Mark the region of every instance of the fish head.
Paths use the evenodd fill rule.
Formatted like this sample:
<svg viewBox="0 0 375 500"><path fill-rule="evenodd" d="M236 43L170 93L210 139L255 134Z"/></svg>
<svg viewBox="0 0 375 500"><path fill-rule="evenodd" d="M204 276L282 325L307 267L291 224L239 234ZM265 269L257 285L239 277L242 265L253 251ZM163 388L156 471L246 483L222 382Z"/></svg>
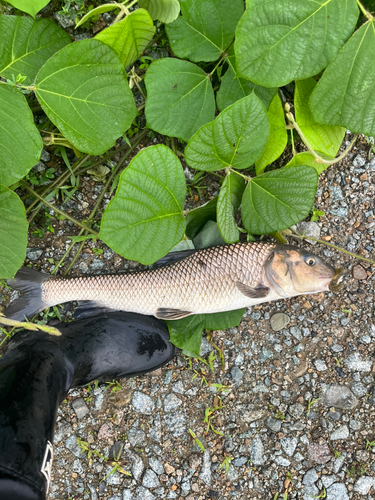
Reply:
<svg viewBox="0 0 375 500"><path fill-rule="evenodd" d="M329 285L336 274L334 268L328 264L324 263L322 259L302 249L288 245L277 245L268 258L265 268L266 276L270 284L280 296L289 297L302 294L306 294L329 290Z"/></svg>

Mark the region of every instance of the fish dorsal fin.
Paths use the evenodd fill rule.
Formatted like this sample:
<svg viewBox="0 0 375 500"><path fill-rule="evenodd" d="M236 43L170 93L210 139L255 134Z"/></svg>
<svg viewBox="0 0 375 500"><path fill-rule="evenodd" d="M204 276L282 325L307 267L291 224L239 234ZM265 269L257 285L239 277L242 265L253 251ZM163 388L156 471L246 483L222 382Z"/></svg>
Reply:
<svg viewBox="0 0 375 500"><path fill-rule="evenodd" d="M152 265L152 268L157 268L172 264L189 256L195 253L198 250L190 249L188 250L172 252L169 253L160 259Z"/></svg>
<svg viewBox="0 0 375 500"><path fill-rule="evenodd" d="M155 315L157 318L165 320L174 320L181 319L188 316L193 314L193 313L189 311L185 311L177 309L169 308L158 308Z"/></svg>
<svg viewBox="0 0 375 500"><path fill-rule="evenodd" d="M247 297L256 299L258 298L262 298L266 297L269 293L270 292L270 288L269 287L265 287L260 285L255 288L253 288L237 280L236 285L237 289Z"/></svg>

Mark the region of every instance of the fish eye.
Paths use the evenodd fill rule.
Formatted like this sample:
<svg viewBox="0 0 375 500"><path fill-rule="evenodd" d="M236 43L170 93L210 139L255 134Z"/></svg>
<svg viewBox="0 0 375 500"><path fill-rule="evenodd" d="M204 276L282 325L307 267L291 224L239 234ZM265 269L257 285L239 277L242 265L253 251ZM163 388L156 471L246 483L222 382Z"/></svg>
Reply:
<svg viewBox="0 0 375 500"><path fill-rule="evenodd" d="M316 259L314 257L310 256L306 256L304 259L305 263L309 266L314 266L316 262Z"/></svg>

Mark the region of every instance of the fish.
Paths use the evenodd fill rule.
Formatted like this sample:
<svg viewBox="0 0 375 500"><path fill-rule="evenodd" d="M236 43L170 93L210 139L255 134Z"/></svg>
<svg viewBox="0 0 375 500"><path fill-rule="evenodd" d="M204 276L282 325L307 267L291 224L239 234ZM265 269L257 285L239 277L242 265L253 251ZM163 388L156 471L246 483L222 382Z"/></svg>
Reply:
<svg viewBox="0 0 375 500"><path fill-rule="evenodd" d="M190 315L223 312L295 296L328 291L329 285L336 275L334 268L319 257L295 246L261 242L253 242L217 246L199 250L184 251L179 255L166 256L154 269L116 274L69 277L50 276L27 267L20 269L13 280L7 280L8 285L22 293L21 297L12 302L5 311L6 316L12 319L20 320L33 315L48 307L71 301L84 301L77 311L76 318L88 317L94 311L118 310L154 316L164 320L177 320Z"/></svg>

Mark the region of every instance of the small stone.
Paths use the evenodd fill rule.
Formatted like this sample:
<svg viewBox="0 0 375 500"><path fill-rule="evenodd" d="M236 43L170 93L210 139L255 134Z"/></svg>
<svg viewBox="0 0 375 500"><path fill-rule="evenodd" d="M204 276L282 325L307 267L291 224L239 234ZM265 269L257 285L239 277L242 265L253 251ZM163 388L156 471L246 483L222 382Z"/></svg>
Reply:
<svg viewBox="0 0 375 500"><path fill-rule="evenodd" d="M265 421L265 425L274 432L278 432L281 430L281 426L282 422L272 416L269 416Z"/></svg>
<svg viewBox="0 0 375 500"><path fill-rule="evenodd" d="M173 474L175 472L175 468L169 464L167 463L165 463L164 466L165 472L168 474Z"/></svg>
<svg viewBox="0 0 375 500"><path fill-rule="evenodd" d="M357 280L366 280L367 278L367 273L365 269L360 265L357 265L353 267L352 272L353 278Z"/></svg>
<svg viewBox="0 0 375 500"><path fill-rule="evenodd" d="M361 167L365 165L366 161L362 156L358 154L354 159L353 162L353 166L359 168L357 167Z"/></svg>
<svg viewBox="0 0 375 500"><path fill-rule="evenodd" d="M136 412L143 414L150 414L154 411L155 405L155 404L151 398L147 395L138 391L135 391L133 395L132 402L132 404Z"/></svg>
<svg viewBox="0 0 375 500"><path fill-rule="evenodd" d="M172 384L172 391L173 391L180 394L184 394L184 389L182 381L177 381L176 383Z"/></svg>
<svg viewBox="0 0 375 500"><path fill-rule="evenodd" d="M281 465L279 466L289 467L291 462L287 459L286 458L281 456L277 456L275 459L276 464Z"/></svg>
<svg viewBox="0 0 375 500"><path fill-rule="evenodd" d="M265 362L265 361L273 356L273 352L270 350L264 347L263 346L259 357L259 358L261 362Z"/></svg>
<svg viewBox="0 0 375 500"><path fill-rule="evenodd" d="M207 449L204 453L203 458L203 462L201 470L199 473L199 477L203 482L209 486L210 486L211 482L211 463L210 454L208 450Z"/></svg>
<svg viewBox="0 0 375 500"><path fill-rule="evenodd" d="M112 422L108 422L110 423L104 423L100 428L98 432L97 438L98 440L111 438L113 434L113 426Z"/></svg>
<svg viewBox="0 0 375 500"><path fill-rule="evenodd" d="M241 370L236 366L234 366L233 368L232 366L231 373L232 379L234 380L236 388L237 387L239 387L242 383L243 376L244 376Z"/></svg>
<svg viewBox="0 0 375 500"><path fill-rule="evenodd" d="M90 265L90 269L93 271L97 271L101 270L104 266L105 264L102 260L98 259L93 259L93 260Z"/></svg>
<svg viewBox="0 0 375 500"><path fill-rule="evenodd" d="M43 254L43 250L42 249L34 248L27 248L26 251L26 256L29 260L34 261L38 260L41 256Z"/></svg>
<svg viewBox="0 0 375 500"><path fill-rule="evenodd" d="M276 313L271 317L270 322L271 327L274 331L278 331L281 330L287 326L290 320L288 315L287 315L283 313Z"/></svg>
<svg viewBox="0 0 375 500"><path fill-rule="evenodd" d="M136 453L129 451L131 450L126 450L126 453L127 457L131 462L131 472L135 480L138 481L142 475L144 469L144 465L142 460Z"/></svg>
<svg viewBox="0 0 375 500"><path fill-rule="evenodd" d="M136 495L136 500L156 500L156 497L148 490L142 486L139 486L136 491L137 497Z"/></svg>
<svg viewBox="0 0 375 500"><path fill-rule="evenodd" d="M78 474L82 474L84 471L81 463L78 459L74 461L72 467L73 472L77 473Z"/></svg>
<svg viewBox="0 0 375 500"><path fill-rule="evenodd" d="M354 491L355 491L363 495L368 494L371 488L374 487L375 489L375 477L363 476L358 479L354 486Z"/></svg>
<svg viewBox="0 0 375 500"><path fill-rule="evenodd" d="M248 462L248 458L244 456L237 458L232 462L233 466L238 467L240 467L244 465Z"/></svg>
<svg viewBox="0 0 375 500"><path fill-rule="evenodd" d="M316 469L310 469L304 475L302 483L306 486L313 486L315 482L320 478L315 470Z"/></svg>
<svg viewBox="0 0 375 500"><path fill-rule="evenodd" d="M263 443L259 435L257 434L256 434L253 439L249 447L250 459L253 465L262 465L265 463L266 459L264 455L264 448Z"/></svg>
<svg viewBox="0 0 375 500"><path fill-rule="evenodd" d="M363 360L361 354L357 352L352 354L345 360L344 361L347 366L349 370L361 372L370 372L372 367L372 361L367 360Z"/></svg>
<svg viewBox="0 0 375 500"><path fill-rule="evenodd" d="M332 197L334 201L337 201L344 200L344 196L343 194L340 186L328 186L331 192Z"/></svg>
<svg viewBox="0 0 375 500"><path fill-rule="evenodd" d="M168 412L176 410L182 403L181 399L178 398L175 394L171 393L166 396L164 400L164 408L165 412Z"/></svg>
<svg viewBox="0 0 375 500"><path fill-rule="evenodd" d="M174 412L164 416L164 421L166 426L173 436L174 437L178 437L184 434L186 429L186 420L185 415L181 412Z"/></svg>
<svg viewBox="0 0 375 500"><path fill-rule="evenodd" d="M282 437L281 442L282 447L287 455L291 457L294 453L297 446L298 440L297 438L283 438Z"/></svg>
<svg viewBox="0 0 375 500"><path fill-rule="evenodd" d="M297 327L294 326L290 328L290 332L298 341L302 340L302 334L301 330Z"/></svg>
<svg viewBox="0 0 375 500"><path fill-rule="evenodd" d="M320 239L320 235L321 231L319 225L315 222L301 222L297 224L297 232L301 234L305 234L305 236L314 237L312 238ZM314 245L318 242L312 241L307 241L311 244Z"/></svg>
<svg viewBox="0 0 375 500"><path fill-rule="evenodd" d="M333 472L337 474L341 469L345 461L346 455L347 455L346 452L342 452L340 458L335 459L333 468Z"/></svg>
<svg viewBox="0 0 375 500"><path fill-rule="evenodd" d="M133 500L133 496L130 489L126 488L123 491L123 495L122 500Z"/></svg>
<svg viewBox="0 0 375 500"><path fill-rule="evenodd" d="M322 360L318 360L314 361L315 368L320 372L325 371L327 370L327 366L326 363Z"/></svg>
<svg viewBox="0 0 375 500"><path fill-rule="evenodd" d="M142 485L147 488L154 488L160 486L160 483L156 474L153 470L147 470L144 476L142 481Z"/></svg>
<svg viewBox="0 0 375 500"><path fill-rule="evenodd" d="M60 14L57 12L55 12L54 16L58 24L64 29L75 26L75 19L62 14Z"/></svg>
<svg viewBox="0 0 375 500"><path fill-rule="evenodd" d="M347 439L349 436L349 430L347 426L348 425L343 425L340 427L330 435L330 439L333 440L338 440Z"/></svg>
<svg viewBox="0 0 375 500"><path fill-rule="evenodd" d="M151 468L155 473L159 475L164 474L164 468L162 464L159 460L154 457L151 457L149 460L149 464Z"/></svg>
<svg viewBox="0 0 375 500"><path fill-rule="evenodd" d="M128 431L128 439L131 445L134 447L138 444L143 443L145 439L145 432L142 430L137 428L133 428Z"/></svg>
<svg viewBox="0 0 375 500"><path fill-rule="evenodd" d="M154 416L153 425L151 428L149 432L151 438L158 442L160 442L162 437L161 430L161 421L160 414L158 413Z"/></svg>
<svg viewBox="0 0 375 500"><path fill-rule="evenodd" d="M321 478L322 483L325 488L327 488L337 481L337 480L336 476L332 475L322 475Z"/></svg>
<svg viewBox="0 0 375 500"><path fill-rule="evenodd" d="M349 423L349 427L354 431L359 431L362 427L362 422L354 420L350 420Z"/></svg>
<svg viewBox="0 0 375 500"><path fill-rule="evenodd" d="M354 394L358 397L361 397L367 394L367 390L365 386L360 382L353 382L351 385L351 389Z"/></svg>
<svg viewBox="0 0 375 500"><path fill-rule="evenodd" d="M330 460L332 456L331 452L327 443L320 444L316 443L310 443L308 446L308 452L309 460L317 464L321 464L321 465L326 463Z"/></svg>
<svg viewBox="0 0 375 500"><path fill-rule="evenodd" d="M72 402L72 406L76 414L78 419L84 418L87 414L91 413L90 412L83 398L77 398Z"/></svg>
<svg viewBox="0 0 375 500"><path fill-rule="evenodd" d="M343 409L352 409L356 407L358 403L358 400L354 394L350 390L347 386L336 384L327 387L322 399L322 405L329 408L332 407Z"/></svg>
<svg viewBox="0 0 375 500"><path fill-rule="evenodd" d="M335 483L326 490L327 492L326 500L349 500L349 495L348 497L347 489L345 485L341 483Z"/></svg>
<svg viewBox="0 0 375 500"><path fill-rule="evenodd" d="M303 405L299 403L297 403L295 404L290 406L288 411L292 417L296 418L296 419L300 418L303 413L304 413L305 409Z"/></svg>
<svg viewBox="0 0 375 500"><path fill-rule="evenodd" d="M77 436L73 435L66 439L65 443L65 447L69 450L78 458L84 456L84 453L79 446L77 442Z"/></svg>

